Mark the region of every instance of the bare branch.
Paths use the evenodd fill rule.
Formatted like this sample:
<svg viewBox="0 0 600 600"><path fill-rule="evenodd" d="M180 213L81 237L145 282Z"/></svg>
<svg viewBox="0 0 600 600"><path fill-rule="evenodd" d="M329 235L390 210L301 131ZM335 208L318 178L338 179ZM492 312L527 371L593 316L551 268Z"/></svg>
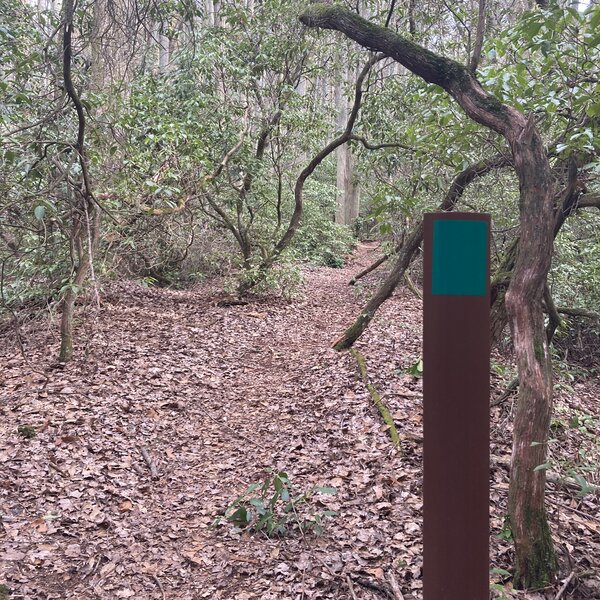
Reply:
<svg viewBox="0 0 600 600"><path fill-rule="evenodd" d="M581 195L577 201L576 206L578 208L583 208L587 207L600 209L600 194L594 193L588 193Z"/></svg>
<svg viewBox="0 0 600 600"><path fill-rule="evenodd" d="M476 37L472 55L469 64L469 70L473 73L475 73L478 67L481 57L485 30L486 14L486 0L479 0L478 22L477 24Z"/></svg>

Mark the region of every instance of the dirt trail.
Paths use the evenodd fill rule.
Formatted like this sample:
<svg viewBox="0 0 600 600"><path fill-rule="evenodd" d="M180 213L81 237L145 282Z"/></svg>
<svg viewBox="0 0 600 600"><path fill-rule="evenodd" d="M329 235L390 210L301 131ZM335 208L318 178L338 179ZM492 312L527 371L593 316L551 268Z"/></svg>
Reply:
<svg viewBox="0 0 600 600"><path fill-rule="evenodd" d="M1 347L0 358L6 366L0 388L0 581L13 590L11 598L276 599L383 597L389 577L397 579L407 600L421 598L420 493L421 383L405 374L405 368L420 355L420 303L402 290L384 308L359 346L364 351L372 380L390 405L401 432L403 455L394 450L349 355L335 353L330 346L364 302L364 293L347 285L348 279L374 258L372 247L361 245L346 268L307 270L304 297L294 302L256 301L244 306L218 306L215 285L205 284L192 291L148 289L129 283L105 295L101 314L89 318L78 359L61 370L52 364L58 345L52 328L29 337L26 363L10 343ZM293 534L274 539L237 532L229 525L211 529L214 518L252 482L262 479L269 468L285 470L299 492L313 485L334 485L338 495L315 497L315 510L332 509L340 514L327 522L323 536ZM20 424L35 427L37 436L27 441L16 431ZM158 478L153 480L142 449L158 469ZM506 493L499 492L495 499L501 516ZM507 553L508 544L494 541L496 554ZM506 485L506 471L498 471L496 481Z"/></svg>

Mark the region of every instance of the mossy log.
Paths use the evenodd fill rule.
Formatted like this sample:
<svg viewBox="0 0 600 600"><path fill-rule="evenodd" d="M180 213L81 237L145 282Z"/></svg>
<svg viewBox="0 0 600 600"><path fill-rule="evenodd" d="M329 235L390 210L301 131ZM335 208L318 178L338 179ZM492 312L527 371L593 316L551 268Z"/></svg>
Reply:
<svg viewBox="0 0 600 600"><path fill-rule="evenodd" d="M388 432L393 443L398 448L400 448L400 438L393 419L389 409L382 399L381 396L374 386L369 382L365 358L358 350L353 348L349 350L356 360L358 365L361 378L367 389L374 403L382 417L384 422L388 428Z"/></svg>

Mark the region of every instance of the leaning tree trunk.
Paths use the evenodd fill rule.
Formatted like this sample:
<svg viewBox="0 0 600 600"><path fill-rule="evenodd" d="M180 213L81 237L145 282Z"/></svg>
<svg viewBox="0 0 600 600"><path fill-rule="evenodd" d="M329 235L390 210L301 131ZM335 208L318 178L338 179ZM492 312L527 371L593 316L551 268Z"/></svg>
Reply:
<svg viewBox="0 0 600 600"><path fill-rule="evenodd" d="M335 343L334 348L339 351L351 347L366 329L379 308L392 294L412 262L423 240L423 220L421 219L411 230L407 239L393 250L398 256L390 273L351 326L346 330L341 338ZM465 189L473 180L484 175L494 169L502 168L511 164L509 158L503 154L470 165L456 176L437 210L442 211L452 211L462 196ZM369 273L387 260L388 256L384 256L360 273L349 282L353 285L361 277Z"/></svg>
<svg viewBox="0 0 600 600"><path fill-rule="evenodd" d="M513 430L513 449L509 490L509 514L516 552L515 581L519 587L530 588L544 587L553 579L556 569L556 561L544 505L545 483L545 471L534 469L545 462L552 407L552 390L551 363L543 317L542 302L546 277L550 267L553 243L553 206L554 188L547 156L541 139L531 119L521 133L511 140L520 186L520 234L519 251L505 300L515 352L519 378L519 394Z"/></svg>
<svg viewBox="0 0 600 600"><path fill-rule="evenodd" d="M551 367L542 314L542 301L545 282L550 265L553 242L553 200L554 192L549 161L534 121L485 92L472 73L463 65L440 56L385 28L378 26L339 6L312 4L299 19L307 26L338 30L363 46L389 56L426 81L443 87L473 120L503 135L511 148L515 167L520 183L520 207L521 237L520 249L506 296L506 304L513 336L520 382L517 412L515 419L509 500L509 512L516 551L515 582L518 587L543 587L555 576L556 564L544 503L545 470L533 470L545 460L552 402Z"/></svg>

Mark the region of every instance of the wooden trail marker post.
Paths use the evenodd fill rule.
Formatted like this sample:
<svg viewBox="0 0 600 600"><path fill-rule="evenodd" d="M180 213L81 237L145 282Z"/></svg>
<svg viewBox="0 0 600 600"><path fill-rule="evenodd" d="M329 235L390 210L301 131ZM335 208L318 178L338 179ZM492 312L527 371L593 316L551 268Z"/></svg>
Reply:
<svg viewBox="0 0 600 600"><path fill-rule="evenodd" d="M424 419L424 559L423 574L424 600L489 600L489 443L490 357L489 238L490 216L476 213L431 213L424 216L424 313L423 351Z"/></svg>

